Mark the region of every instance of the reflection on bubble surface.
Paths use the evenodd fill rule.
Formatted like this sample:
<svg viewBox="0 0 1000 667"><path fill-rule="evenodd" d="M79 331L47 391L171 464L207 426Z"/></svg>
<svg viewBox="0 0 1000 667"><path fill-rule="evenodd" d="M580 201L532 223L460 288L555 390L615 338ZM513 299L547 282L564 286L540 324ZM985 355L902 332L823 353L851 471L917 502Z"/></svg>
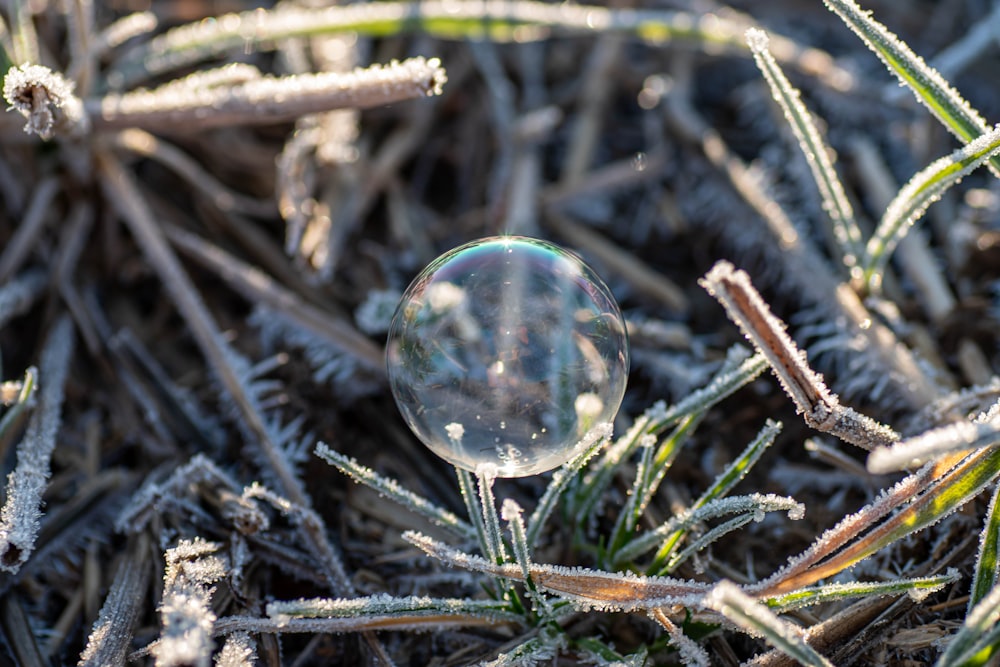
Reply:
<svg viewBox="0 0 1000 667"><path fill-rule="evenodd" d="M561 465L576 453L574 446L595 425L612 420L622 401L628 370L628 343L622 314L604 282L579 258L554 244L524 237L492 237L454 249L431 263L413 282L403 296L392 323L387 346L387 362L391 388L401 413L417 436L435 453L457 466L470 470L494 466L499 477L528 476Z"/></svg>

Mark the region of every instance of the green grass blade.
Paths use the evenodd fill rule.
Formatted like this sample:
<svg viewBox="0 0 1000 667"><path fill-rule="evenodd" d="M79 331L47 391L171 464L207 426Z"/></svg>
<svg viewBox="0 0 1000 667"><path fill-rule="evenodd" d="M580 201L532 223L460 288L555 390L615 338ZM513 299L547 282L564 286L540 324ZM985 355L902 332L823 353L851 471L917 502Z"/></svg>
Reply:
<svg viewBox="0 0 1000 667"><path fill-rule="evenodd" d="M958 579L957 571L948 574L929 577L902 579L883 582L855 582L839 584L829 584L801 589L766 599L765 603L769 608L778 613L833 601L874 596L893 596L907 594L912 596L923 597Z"/></svg>
<svg viewBox="0 0 1000 667"><path fill-rule="evenodd" d="M654 548L668 537L680 531L687 531L694 525L722 516L734 514L745 514L757 518L768 512L785 511L793 521L804 517L805 507L792 498L778 495L753 493L745 496L738 496L716 499L697 509L689 509L675 516L660 526L637 537L625 545L615 553L615 565L620 566L631 561Z"/></svg>
<svg viewBox="0 0 1000 667"><path fill-rule="evenodd" d="M686 41L745 52L742 36L749 24L713 14L702 16L685 12L657 10L617 10L598 5L526 1L466 0L461 3L429 0L422 2L382 2L316 9L287 8L276 10L254 10L181 26L171 30L132 51L118 61L108 77L120 88L131 87L135 82L214 57L228 51L265 47L288 39L351 32L378 38L416 30L440 39L467 40L485 39L501 42L548 39L553 33L591 35L610 32L630 33L648 42ZM778 55L842 90L853 86L853 77L835 64L829 55L815 49L804 49L787 38L775 37Z"/></svg>
<svg viewBox="0 0 1000 667"><path fill-rule="evenodd" d="M781 619L764 605L746 594L731 582L723 581L716 585L706 597L705 602L707 606L717 611L739 627L752 634L761 635L774 647L806 667L834 667L831 663L808 644L803 637L800 629Z"/></svg>
<svg viewBox="0 0 1000 667"><path fill-rule="evenodd" d="M550 516L559 500L563 497L572 482L577 479L580 472L586 464L601 448L605 446L612 433L610 423L606 428L596 427L589 432L577 447L581 451L576 457L554 472L552 479L528 520L526 534L526 538L529 549L536 547L541 530Z"/></svg>
<svg viewBox="0 0 1000 667"><path fill-rule="evenodd" d="M1000 153L1000 126L979 136L962 148L945 157L937 160L914 176L900 191L890 204L866 247L862 264L864 279L870 285L879 280L879 276L892 252L908 230L925 212L929 206L940 198L946 190L959 182L967 174Z"/></svg>
<svg viewBox="0 0 1000 667"><path fill-rule="evenodd" d="M930 484L925 491L902 509L888 518L880 525L826 560L808 569L804 575L794 577L794 581L801 585L817 581L840 572L896 541L936 523L978 494L1000 474L1000 448L992 448L970 455Z"/></svg>
<svg viewBox="0 0 1000 667"><path fill-rule="evenodd" d="M984 119L937 71L930 67L893 33L863 10L852 0L824 0L825 5L843 20L883 62L900 81L911 89L918 100L926 106L939 121L964 143L970 142L989 130ZM991 158L991 168L995 174L1000 174L1000 160Z"/></svg>
<svg viewBox="0 0 1000 667"><path fill-rule="evenodd" d="M822 199L824 208L832 225L834 237L841 248L844 263L850 268L855 266L863 246L861 231L855 219L852 207L831 160L831 151L826 145L810 113L801 100L800 93L789 81L768 48L768 36L763 30L751 29L747 31L747 41L756 63L771 89L773 97L782 109L803 152Z"/></svg>
<svg viewBox="0 0 1000 667"><path fill-rule="evenodd" d="M967 615L961 628L951 639L945 651L936 663L937 667L957 667L961 665L973 665L984 664L995 651L995 646L1000 635L998 624L1000 620L1000 587L994 587Z"/></svg>
<svg viewBox="0 0 1000 667"><path fill-rule="evenodd" d="M646 412L626 434L609 447L593 467L592 472L585 477L578 493L573 502L572 511L578 524L583 525L593 516L600 504L600 499L610 483L618 466L632 455L644 435L661 433L680 420L706 411L758 377L768 366L766 358L760 354L748 355L743 346L735 346L728 351L726 361L716 376L704 387L689 394L676 404L665 410L659 404Z"/></svg>
<svg viewBox="0 0 1000 667"><path fill-rule="evenodd" d="M998 542L1000 542L1000 485L994 491L981 535L978 553L968 607L967 614L971 614L973 609L997 584L1000 565L998 561Z"/></svg>
<svg viewBox="0 0 1000 667"><path fill-rule="evenodd" d="M711 502L725 496L748 472L767 448L772 444L782 427L780 423L768 419L766 424L756 437L713 483L691 507L691 511L696 511ZM657 553L649 570L650 573L661 573L665 564L677 547L689 528L688 526L676 531L665 539Z"/></svg>

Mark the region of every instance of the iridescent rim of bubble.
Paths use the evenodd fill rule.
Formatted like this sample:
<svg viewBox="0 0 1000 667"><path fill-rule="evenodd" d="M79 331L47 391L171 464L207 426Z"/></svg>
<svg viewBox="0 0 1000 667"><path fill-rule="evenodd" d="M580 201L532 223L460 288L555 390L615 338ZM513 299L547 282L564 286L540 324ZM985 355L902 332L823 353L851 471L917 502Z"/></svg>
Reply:
<svg viewBox="0 0 1000 667"><path fill-rule="evenodd" d="M503 477L531 475L556 467L575 455L577 445L599 424L612 421L623 397L628 368L628 340L621 311L603 280L576 255L552 243L526 237L509 236L480 239L451 250L430 263L407 288L394 315L387 345L387 365L393 396L407 424L424 444L451 464L473 471L488 469Z"/></svg>

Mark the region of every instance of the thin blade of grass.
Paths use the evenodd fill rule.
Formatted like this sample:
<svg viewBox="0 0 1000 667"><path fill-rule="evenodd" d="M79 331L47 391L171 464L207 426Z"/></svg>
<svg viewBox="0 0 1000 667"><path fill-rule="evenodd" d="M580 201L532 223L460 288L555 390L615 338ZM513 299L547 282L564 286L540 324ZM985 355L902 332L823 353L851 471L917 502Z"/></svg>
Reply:
<svg viewBox="0 0 1000 667"><path fill-rule="evenodd" d="M530 550L536 546L542 529L559 501L583 468L606 444L612 433L612 425L609 423L592 428L575 448L580 453L553 473L552 479L529 518L526 531L526 539Z"/></svg>
<svg viewBox="0 0 1000 667"><path fill-rule="evenodd" d="M351 31L373 37L396 35L408 31L419 31L439 39L510 41L522 42L548 38L555 31L574 34L626 32L653 43L681 40L745 51L742 35L749 25L714 14L709 18L685 12L646 10L620 11L597 5L552 4L526 1L468 0L461 3L429 1L421 2L388 2L311 10L292 8L269 11L255 10L176 27L119 59L108 78L124 89L145 78L190 65L228 51L279 43L287 39ZM775 49L780 59L792 62L840 90L853 87L853 75L836 66L829 54L810 48L802 48L787 38L775 37Z"/></svg>
<svg viewBox="0 0 1000 667"><path fill-rule="evenodd" d="M904 537L936 523L978 494L1000 474L1000 448L992 448L967 456L957 465L951 469L951 461L947 460L935 466L936 474L932 473L933 480L920 495L868 533L833 556L809 568L801 575L782 578L779 584L768 592L776 592L804 586L842 571L890 544Z"/></svg>
<svg viewBox="0 0 1000 667"><path fill-rule="evenodd" d="M828 602L862 597L907 595L924 597L957 580L959 575L955 572L950 572L944 575L894 580L883 582L861 582L837 583L805 588L768 598L764 602L769 608L778 613Z"/></svg>
<svg viewBox="0 0 1000 667"><path fill-rule="evenodd" d="M472 540L476 539L476 531L474 527L451 512L440 507L424 497L404 488L395 480L381 475L353 459L333 450L321 441L316 447L314 453L329 464L337 468L345 475L418 514L427 518L436 525L442 526L461 538Z"/></svg>
<svg viewBox="0 0 1000 667"><path fill-rule="evenodd" d="M992 648L1000 634L1000 586L993 588L967 615L961 627L948 643L946 649L936 663L936 667L953 667L987 663L992 652Z"/></svg>
<svg viewBox="0 0 1000 667"><path fill-rule="evenodd" d="M990 131L984 129L983 133L968 141L967 145L945 157L939 159L915 175L900 191L888 207L875 231L865 247L862 266L864 280L870 287L877 288L880 282L880 275L893 251L911 226L923 216L929 206L939 199L951 187L961 181L963 177L1000 153L1000 126Z"/></svg>
<svg viewBox="0 0 1000 667"><path fill-rule="evenodd" d="M867 462L867 469L874 474L882 474L916 467L949 453L975 450L994 446L1000 439L1000 420L993 419L985 422L975 421L961 421L930 430L889 447L879 447L872 451Z"/></svg>
<svg viewBox="0 0 1000 667"><path fill-rule="evenodd" d="M645 610L676 605L697 606L711 586L700 582L664 577L642 577L629 573L616 573L577 567L555 566L531 563L530 574L536 586L541 590L557 594L583 608L630 611ZM522 580L521 567L513 562L497 566L486 559L462 552L414 531L406 531L403 538L429 555L453 566L485 573L501 579Z"/></svg>
<svg viewBox="0 0 1000 667"><path fill-rule="evenodd" d="M918 101L925 105L942 124L965 144L990 131L984 119L937 71L930 67L899 38L851 0L824 0L824 4L845 22L883 62L899 81L911 89ZM1000 160L994 157L990 159L991 170L996 174L1000 174Z"/></svg>
<svg viewBox="0 0 1000 667"><path fill-rule="evenodd" d="M54 325L43 348L39 375L39 405L31 417L25 434L17 449L17 465L8 477L5 502L0 512L0 570L16 573L34 551L42 514L43 495L51 475L51 459L61 425L65 386L72 361L75 337L72 323L68 316L61 316Z"/></svg>
<svg viewBox="0 0 1000 667"><path fill-rule="evenodd" d="M840 246L844 263L849 269L854 267L863 247L861 231L854 217L854 213L831 159L831 152L823 140L811 114L800 99L800 93L789 81L768 49L768 36L763 30L749 29L746 35L747 41L757 65L771 88L772 95L783 111L803 152L823 202L823 208L829 217L835 238Z"/></svg>
<svg viewBox="0 0 1000 667"><path fill-rule="evenodd" d="M752 634L761 635L773 646L806 667L834 667L831 663L808 644L803 637L800 629L781 619L765 606L746 594L731 582L723 581L716 585L706 597L706 604L724 616L736 625Z"/></svg>
<svg viewBox="0 0 1000 667"><path fill-rule="evenodd" d="M710 503L725 496L747 474L763 453L773 442L782 428L781 423L768 420L758 435L698 499L692 505L689 511L696 511ZM665 538L648 570L649 573L663 574L663 564L669 559L688 530L689 526L676 531Z"/></svg>
<svg viewBox="0 0 1000 667"><path fill-rule="evenodd" d="M802 519L806 507L792 498L769 494L754 494L715 499L696 509L689 509L666 522L660 526L637 537L615 553L616 564L622 564L630 561L650 550L675 533L686 531L695 525L711 519L730 514L742 514L757 515L772 511L786 511L793 520Z"/></svg>
<svg viewBox="0 0 1000 667"><path fill-rule="evenodd" d="M985 598L996 585L1000 574L1000 562L998 556L1000 537L1000 485L994 491L980 536L980 540L971 589L967 609L967 615L971 614L976 605Z"/></svg>
<svg viewBox="0 0 1000 667"><path fill-rule="evenodd" d="M303 598L295 600L268 602L266 609L267 616L276 620L287 620L295 618L332 618L359 619L366 617L391 617L396 616L414 619L424 616L452 615L487 619L497 622L517 622L524 619L511 613L507 602L494 600L475 600L459 598L439 598L424 596L394 596L386 594L375 595L353 598Z"/></svg>

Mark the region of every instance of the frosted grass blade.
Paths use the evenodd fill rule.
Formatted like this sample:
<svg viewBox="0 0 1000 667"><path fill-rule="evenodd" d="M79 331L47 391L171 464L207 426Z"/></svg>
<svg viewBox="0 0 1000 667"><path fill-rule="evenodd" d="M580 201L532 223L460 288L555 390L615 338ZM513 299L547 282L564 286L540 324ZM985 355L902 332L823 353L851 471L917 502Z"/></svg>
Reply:
<svg viewBox="0 0 1000 667"><path fill-rule="evenodd" d="M974 138L967 145L947 156L937 160L914 176L900 191L890 204L865 249L862 265L864 279L869 285L878 286L880 274L892 252L913 223L920 219L930 205L936 201L951 187L959 182L967 174L1000 153L1000 126Z"/></svg>
<svg viewBox="0 0 1000 667"><path fill-rule="evenodd" d="M909 87L919 101L925 105L939 121L964 143L970 142L989 130L984 119L938 72L929 66L892 32L871 17L870 13L862 10L853 0L824 0L825 5L845 22L883 62L901 83ZM996 174L1000 174L1000 160L991 158L991 170Z"/></svg>
<svg viewBox="0 0 1000 667"><path fill-rule="evenodd" d="M770 644L801 664L810 667L834 667L829 661L806 643L799 628L781 619L765 606L742 591L734 584L726 580L716 585L706 597L706 605L717 611L739 627L753 634L763 635Z"/></svg>
<svg viewBox="0 0 1000 667"><path fill-rule="evenodd" d="M971 614L976 605L987 596L997 583L1000 566L998 559L998 542L1000 542L1000 485L994 491L981 534L974 575L966 614Z"/></svg>
<svg viewBox="0 0 1000 667"><path fill-rule="evenodd" d="M831 222L835 238L842 249L844 263L850 268L855 266L863 246L861 231L854 217L854 213L831 159L831 152L824 142L811 114L800 99L800 93L789 81L768 49L768 36L763 30L751 29L746 32L747 41L756 63L771 88L772 96L782 109L803 152L822 199L823 207Z"/></svg>
<svg viewBox="0 0 1000 667"><path fill-rule="evenodd" d="M937 576L894 580L883 582L855 582L839 584L829 584L801 589L766 599L765 603L769 608L778 613L832 601L873 596L900 595L907 594L913 596L923 597L958 579L958 573L953 571L947 574Z"/></svg>
<svg viewBox="0 0 1000 667"><path fill-rule="evenodd" d="M425 498L402 487L396 480L385 477L351 458L342 455L321 442L315 447L315 454L329 464L337 468L346 475L416 513L427 518L435 524L446 528L463 539L476 539L477 534L474 527L451 512L436 505Z"/></svg>
<svg viewBox="0 0 1000 667"><path fill-rule="evenodd" d="M768 420L758 435L713 483L691 507L691 511L697 511L713 501L723 497L742 479L762 455L764 450L772 444L782 427L781 423ZM649 573L662 573L663 564L669 559L690 526L679 529L664 539L649 569Z"/></svg>

